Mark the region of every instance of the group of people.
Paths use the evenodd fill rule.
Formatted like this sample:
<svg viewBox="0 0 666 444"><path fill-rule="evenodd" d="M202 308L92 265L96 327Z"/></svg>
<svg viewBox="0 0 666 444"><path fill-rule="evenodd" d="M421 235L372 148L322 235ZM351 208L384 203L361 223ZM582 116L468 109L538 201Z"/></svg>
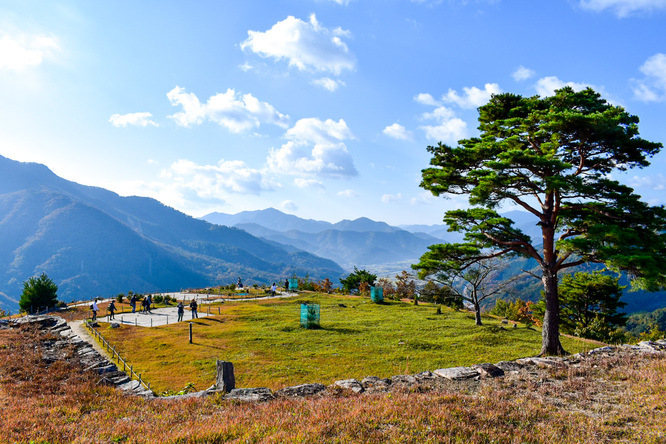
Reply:
<svg viewBox="0 0 666 444"><path fill-rule="evenodd" d="M152 314L151 310L152 302L152 297L149 295L141 301L142 313ZM115 319L115 313L117 310L114 300L111 300L107 308L108 318L110 320ZM189 305L192 315L192 319L198 318L198 303L194 298ZM96 321L98 312L99 310L98 301L96 298L91 305L90 308L92 312L92 321ZM182 301L177 304L178 322L183 321L184 311L184 305ZM130 301L130 305L132 309L132 313L136 313L136 303L138 299L136 295L133 295Z"/></svg>
<svg viewBox="0 0 666 444"><path fill-rule="evenodd" d="M151 309L153 303L151 295L148 295L141 300L141 313L152 314ZM107 311L109 320L115 319L115 313L117 310L115 303L112 299L107 308ZM192 314L192 319L198 318L198 303L194 299L188 304ZM177 304L178 322L183 321L185 307L183 302L181 301ZM133 313L136 313L137 302L139 302L139 298L136 294L132 294L129 302ZM97 313L99 310L97 303L97 299L96 298L90 308L92 311L92 319L94 322L97 318ZM270 290L271 295L275 296L277 291L277 287L276 283L272 283ZM243 285L241 278L239 277L236 284L237 288L242 289ZM289 291L289 280L286 278L284 285L286 291Z"/></svg>

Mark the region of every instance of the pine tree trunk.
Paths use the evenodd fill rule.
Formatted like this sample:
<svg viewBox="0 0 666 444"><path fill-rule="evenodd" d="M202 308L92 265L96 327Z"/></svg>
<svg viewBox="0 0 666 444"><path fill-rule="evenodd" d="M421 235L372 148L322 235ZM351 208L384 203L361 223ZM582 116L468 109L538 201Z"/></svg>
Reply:
<svg viewBox="0 0 666 444"><path fill-rule="evenodd" d="M557 273L549 270L545 270L542 279L544 285L545 295L545 301L546 307L543 324L542 341L542 347L540 355L556 355L558 356L567 354L560 343L559 332L559 309Z"/></svg>

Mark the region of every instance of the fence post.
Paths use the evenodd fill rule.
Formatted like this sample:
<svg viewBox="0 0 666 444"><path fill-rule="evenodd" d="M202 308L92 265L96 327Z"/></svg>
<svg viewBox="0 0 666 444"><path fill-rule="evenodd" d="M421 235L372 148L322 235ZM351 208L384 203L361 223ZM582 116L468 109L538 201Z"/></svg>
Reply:
<svg viewBox="0 0 666 444"><path fill-rule="evenodd" d="M192 344L193 340L193 332L192 334L193 325L191 321L189 324L189 343Z"/></svg>

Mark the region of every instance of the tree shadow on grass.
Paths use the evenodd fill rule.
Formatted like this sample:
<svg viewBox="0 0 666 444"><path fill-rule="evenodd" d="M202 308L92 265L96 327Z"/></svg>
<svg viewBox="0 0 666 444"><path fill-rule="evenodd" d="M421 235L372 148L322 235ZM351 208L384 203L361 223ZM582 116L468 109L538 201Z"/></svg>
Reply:
<svg viewBox="0 0 666 444"><path fill-rule="evenodd" d="M320 327L321 330L334 332L340 334L356 334L361 333L361 330L357 329L348 328L328 327Z"/></svg>

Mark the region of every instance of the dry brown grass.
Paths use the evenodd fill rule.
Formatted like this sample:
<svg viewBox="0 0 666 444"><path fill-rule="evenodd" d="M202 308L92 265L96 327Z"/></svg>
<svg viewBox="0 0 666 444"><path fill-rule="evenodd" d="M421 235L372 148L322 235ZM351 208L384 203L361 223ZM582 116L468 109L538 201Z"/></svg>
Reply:
<svg viewBox="0 0 666 444"><path fill-rule="evenodd" d="M622 355L583 362L580 367L530 371L483 383L474 395L457 391L401 392L370 395L354 395L346 393L303 400L283 399L261 404L241 404L217 399L168 401L160 400L150 401L127 396L109 387L97 385L95 375L81 372L72 353L67 359L48 366L41 359L41 344L46 338L33 330L0 330L0 442L81 442L149 442L153 443L254 442L314 442L436 443L541 443L620 442L663 443L666 400L666 358L662 355Z"/></svg>

